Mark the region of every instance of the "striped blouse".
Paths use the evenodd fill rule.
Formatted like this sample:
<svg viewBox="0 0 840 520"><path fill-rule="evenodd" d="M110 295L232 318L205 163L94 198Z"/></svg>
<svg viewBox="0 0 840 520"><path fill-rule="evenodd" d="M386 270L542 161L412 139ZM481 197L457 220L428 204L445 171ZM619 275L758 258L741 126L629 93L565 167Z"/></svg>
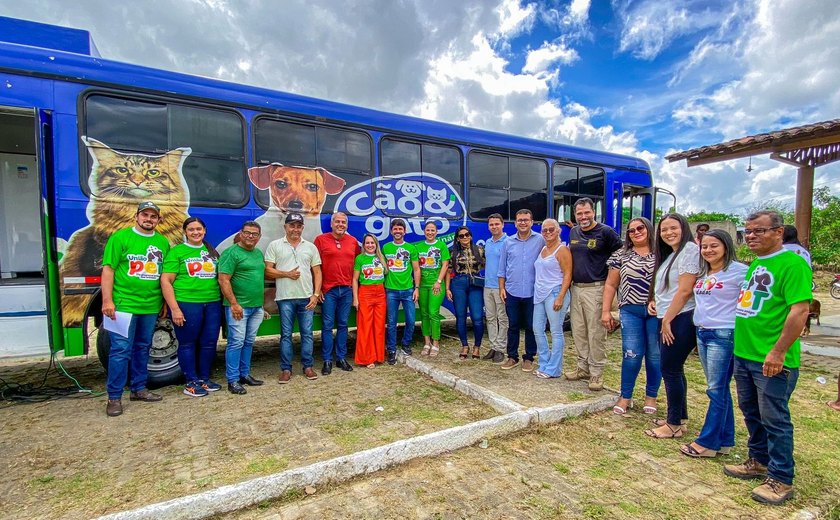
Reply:
<svg viewBox="0 0 840 520"><path fill-rule="evenodd" d="M619 294L619 307L626 305L647 305L649 293L654 271L655 259L653 252L641 257L633 248L626 252L623 248L616 251L608 258L607 265L609 269L616 269L620 271Z"/></svg>

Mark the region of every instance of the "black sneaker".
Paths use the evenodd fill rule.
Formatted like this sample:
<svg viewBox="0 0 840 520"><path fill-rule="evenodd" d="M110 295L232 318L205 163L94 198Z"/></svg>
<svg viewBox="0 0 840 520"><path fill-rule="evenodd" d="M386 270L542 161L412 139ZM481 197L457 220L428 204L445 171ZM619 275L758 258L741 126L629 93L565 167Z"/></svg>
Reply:
<svg viewBox="0 0 840 520"><path fill-rule="evenodd" d="M402 352L407 356L412 356L412 350L410 345L403 345L401 348Z"/></svg>
<svg viewBox="0 0 840 520"><path fill-rule="evenodd" d="M229 392L235 394L246 394L247 390L238 382L228 382L228 388Z"/></svg>
<svg viewBox="0 0 840 520"><path fill-rule="evenodd" d="M387 354L387 363L390 365L395 365L397 360L397 356L396 351L388 351Z"/></svg>

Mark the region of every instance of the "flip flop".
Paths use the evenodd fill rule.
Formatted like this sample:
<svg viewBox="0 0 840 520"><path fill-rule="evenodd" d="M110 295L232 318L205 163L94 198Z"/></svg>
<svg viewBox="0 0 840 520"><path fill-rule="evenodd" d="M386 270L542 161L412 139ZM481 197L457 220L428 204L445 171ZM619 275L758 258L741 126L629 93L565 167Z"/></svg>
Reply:
<svg viewBox="0 0 840 520"><path fill-rule="evenodd" d="M694 458L713 458L717 456L718 452L714 450L704 448L703 450L698 450L689 443L680 446L680 451L685 455Z"/></svg>
<svg viewBox="0 0 840 520"><path fill-rule="evenodd" d="M553 377L549 375L539 371L535 371L534 373L535 377L543 379L550 379Z"/></svg>
<svg viewBox="0 0 840 520"><path fill-rule="evenodd" d="M826 405L832 409L836 411L840 411L840 400L836 401L830 401L826 402Z"/></svg>
<svg viewBox="0 0 840 520"><path fill-rule="evenodd" d="M617 415L622 415L626 414L628 410L633 408L633 403L631 399L626 407L626 408L616 405L613 408L613 413Z"/></svg>

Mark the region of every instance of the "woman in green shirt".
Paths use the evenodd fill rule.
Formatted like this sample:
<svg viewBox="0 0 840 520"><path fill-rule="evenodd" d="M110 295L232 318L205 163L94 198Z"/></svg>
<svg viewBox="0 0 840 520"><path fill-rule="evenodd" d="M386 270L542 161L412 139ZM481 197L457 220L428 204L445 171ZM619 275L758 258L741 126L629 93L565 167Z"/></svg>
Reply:
<svg viewBox="0 0 840 520"><path fill-rule="evenodd" d="M205 241L206 227L203 221L196 217L190 217L183 222L186 241L173 247L164 259L161 289L169 310L178 344L178 360L186 381L184 394L193 397L207 396L209 392L220 390L221 386L210 380L210 374L215 357L221 322L221 298L216 269L219 253Z"/></svg>
<svg viewBox="0 0 840 520"><path fill-rule="evenodd" d="M372 368L384 361L385 351L385 324L387 303L384 285L387 269L387 262L374 235L366 234L363 238L362 253L357 256L355 260L352 284L353 298L353 305L357 310L356 322L357 326L357 336L355 354L355 363Z"/></svg>
<svg viewBox="0 0 840 520"><path fill-rule="evenodd" d="M441 287L443 279L446 275L450 258L450 253L444 241L437 238L438 229L436 222L429 220L424 227L425 241L415 244L418 254L421 273L421 280L419 294L419 301L421 320L421 326L425 340L422 355L438 356L441 330L440 310L445 294Z"/></svg>

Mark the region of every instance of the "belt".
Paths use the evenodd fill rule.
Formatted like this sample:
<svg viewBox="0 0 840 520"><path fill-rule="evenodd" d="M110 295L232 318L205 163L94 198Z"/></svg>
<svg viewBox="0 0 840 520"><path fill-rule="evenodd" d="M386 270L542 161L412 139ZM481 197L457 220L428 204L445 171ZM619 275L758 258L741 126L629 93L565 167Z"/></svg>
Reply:
<svg viewBox="0 0 840 520"><path fill-rule="evenodd" d="M591 287L598 287L606 285L604 281L596 281L598 282L580 283L573 283L572 285L576 287L584 288Z"/></svg>

